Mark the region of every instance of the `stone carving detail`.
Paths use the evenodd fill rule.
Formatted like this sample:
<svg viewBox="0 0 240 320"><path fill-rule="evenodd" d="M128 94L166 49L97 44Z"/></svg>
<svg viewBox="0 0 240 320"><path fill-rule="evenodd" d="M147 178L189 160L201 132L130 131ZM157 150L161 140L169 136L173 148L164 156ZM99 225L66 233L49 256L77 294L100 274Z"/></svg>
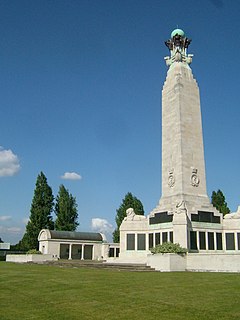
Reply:
<svg viewBox="0 0 240 320"><path fill-rule="evenodd" d="M182 200L176 204L176 208L175 212L178 214L180 214L185 213L186 215L187 211L186 204L184 200Z"/></svg>
<svg viewBox="0 0 240 320"><path fill-rule="evenodd" d="M174 62L184 62L188 64L191 64L193 55L191 54L187 54L187 49L190 43L191 43L191 39L188 39L185 35L181 35L177 33L170 39L166 41L165 42L166 47L167 46L170 51L171 56L170 57L168 56L164 58L166 62L167 66L171 66Z"/></svg>
<svg viewBox="0 0 240 320"><path fill-rule="evenodd" d="M134 209L132 208L128 208L126 211L127 218L128 217L130 217L135 215Z"/></svg>
<svg viewBox="0 0 240 320"><path fill-rule="evenodd" d="M191 181L191 185L195 187L198 187L200 183L200 180L197 174L197 169L193 168L192 170Z"/></svg>
<svg viewBox="0 0 240 320"><path fill-rule="evenodd" d="M168 179L168 183L169 187L171 187L172 188L175 184L174 169L173 169L169 171Z"/></svg>
<svg viewBox="0 0 240 320"><path fill-rule="evenodd" d="M226 214L224 217L224 219L240 219L240 206L238 206L237 212L233 213Z"/></svg>
<svg viewBox="0 0 240 320"><path fill-rule="evenodd" d="M128 208L126 211L126 216L123 221L142 221L147 219L146 216L139 215L138 216L135 212L133 208Z"/></svg>

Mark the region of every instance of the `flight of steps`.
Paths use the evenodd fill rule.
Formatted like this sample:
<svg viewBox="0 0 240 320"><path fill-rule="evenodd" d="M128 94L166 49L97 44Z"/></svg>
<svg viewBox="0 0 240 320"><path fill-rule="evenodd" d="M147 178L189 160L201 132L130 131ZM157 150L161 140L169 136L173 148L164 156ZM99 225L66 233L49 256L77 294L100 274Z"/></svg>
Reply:
<svg viewBox="0 0 240 320"><path fill-rule="evenodd" d="M108 263L104 261L84 260L57 260L59 261L54 261L44 262L43 264L51 266L56 266L70 268L85 268L104 269L122 271L138 271L143 272L150 271L154 271L156 270L144 264L137 264L117 263Z"/></svg>

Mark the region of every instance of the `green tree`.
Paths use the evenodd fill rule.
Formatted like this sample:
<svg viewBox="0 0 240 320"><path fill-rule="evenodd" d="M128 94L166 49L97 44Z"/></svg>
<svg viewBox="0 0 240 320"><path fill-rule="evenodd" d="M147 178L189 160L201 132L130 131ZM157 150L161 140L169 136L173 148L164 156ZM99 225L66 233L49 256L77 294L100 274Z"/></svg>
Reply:
<svg viewBox="0 0 240 320"><path fill-rule="evenodd" d="M122 201L122 203L119 208L119 209L116 210L117 213L115 219L117 226L113 233L113 240L116 244L117 243L120 241L120 235L119 228L123 220L126 216L126 210L129 208L133 208L136 214L139 215L144 215L144 209L142 204L141 201L134 196L133 197L132 193L128 192L125 196L125 197Z"/></svg>
<svg viewBox="0 0 240 320"><path fill-rule="evenodd" d="M36 185L30 211L30 217L26 227L26 231L22 239L19 243L21 250L38 249L38 236L41 229L54 229L54 224L52 219L53 203L54 199L51 188L47 182L47 178L42 171L38 176L36 181Z"/></svg>
<svg viewBox="0 0 240 320"><path fill-rule="evenodd" d="M223 215L227 214L231 211L230 210L227 205L227 202L225 201L225 197L222 191L220 190L216 191L218 192L213 191L212 194L211 198L211 202L216 209L222 213L223 213Z"/></svg>
<svg viewBox="0 0 240 320"><path fill-rule="evenodd" d="M55 228L56 230L65 231L75 231L77 227L79 224L77 220L78 219L78 215L76 199L69 192L63 185L60 185L59 190L59 192L56 199L55 210L56 218L57 216L55 223Z"/></svg>

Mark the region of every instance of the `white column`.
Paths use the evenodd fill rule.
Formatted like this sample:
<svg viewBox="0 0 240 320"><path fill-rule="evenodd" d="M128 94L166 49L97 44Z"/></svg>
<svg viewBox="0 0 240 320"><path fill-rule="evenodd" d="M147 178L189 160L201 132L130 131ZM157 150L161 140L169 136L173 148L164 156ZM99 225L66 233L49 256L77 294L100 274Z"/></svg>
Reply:
<svg viewBox="0 0 240 320"><path fill-rule="evenodd" d="M84 244L82 244L81 256L81 260L84 260Z"/></svg>
<svg viewBox="0 0 240 320"><path fill-rule="evenodd" d="M199 250L200 246L199 235L199 231L196 231L196 238L197 246L197 250Z"/></svg>
<svg viewBox="0 0 240 320"><path fill-rule="evenodd" d="M217 239L216 241L217 234L218 233L214 232L214 249L216 252L217 248Z"/></svg>
<svg viewBox="0 0 240 320"><path fill-rule="evenodd" d="M69 244L69 256L68 260L71 260L72 258L72 244Z"/></svg>
<svg viewBox="0 0 240 320"><path fill-rule="evenodd" d="M145 233L145 250L149 250L149 233Z"/></svg>
<svg viewBox="0 0 240 320"><path fill-rule="evenodd" d="M223 232L222 235L222 240L223 250L226 251L226 239L225 232Z"/></svg>
<svg viewBox="0 0 240 320"><path fill-rule="evenodd" d="M235 251L239 250L238 249L238 245L237 232L234 232L235 248Z"/></svg>
<svg viewBox="0 0 240 320"><path fill-rule="evenodd" d="M207 246L207 235L206 230L202 231L204 232L205 242L205 249L204 250L206 251L208 247Z"/></svg>
<svg viewBox="0 0 240 320"><path fill-rule="evenodd" d="M205 234L206 248L206 250L209 250L208 235L208 233L206 230Z"/></svg>

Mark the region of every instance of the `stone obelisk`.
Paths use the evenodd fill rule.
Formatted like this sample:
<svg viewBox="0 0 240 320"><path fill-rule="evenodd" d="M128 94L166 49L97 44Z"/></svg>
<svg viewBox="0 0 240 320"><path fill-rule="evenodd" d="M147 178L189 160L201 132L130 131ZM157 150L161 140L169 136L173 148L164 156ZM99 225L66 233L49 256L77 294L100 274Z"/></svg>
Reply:
<svg viewBox="0 0 240 320"><path fill-rule="evenodd" d="M188 209L187 211L192 213L198 210L207 210L212 207L207 195L206 186L205 168L203 142L200 100L198 84L194 78L190 66L193 55L186 53L191 40L186 37L184 31L180 29L176 29L171 34L171 38L165 42L170 52L170 56L164 58L169 68L162 92L162 196L157 207L154 212L168 211L174 213L177 204L183 201Z"/></svg>

